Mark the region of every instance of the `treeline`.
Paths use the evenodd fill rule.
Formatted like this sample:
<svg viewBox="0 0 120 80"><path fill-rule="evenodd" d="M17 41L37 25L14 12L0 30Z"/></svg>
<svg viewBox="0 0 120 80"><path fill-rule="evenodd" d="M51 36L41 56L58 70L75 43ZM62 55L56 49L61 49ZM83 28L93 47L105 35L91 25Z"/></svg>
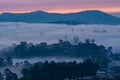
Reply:
<svg viewBox="0 0 120 80"><path fill-rule="evenodd" d="M62 80L66 79L70 80L71 79L76 80L77 78L81 78L85 76L95 76L97 71L99 68L99 66L91 61L92 60L88 59L86 60L82 63L76 63L75 61L73 62L62 62L56 63L53 61L49 63L48 61L47 61L43 63L36 63L31 70L29 70L30 72L28 73L31 73L31 80ZM24 80L24 76L23 79Z"/></svg>
<svg viewBox="0 0 120 80"><path fill-rule="evenodd" d="M2 79L0 75L0 78L3 80L3 79L5 76L5 80L63 80L67 79L70 80L74 80L88 76L94 77L95 76L97 71L99 68L99 66L91 61L90 59L86 59L83 63L77 63L76 61L70 62L57 62L57 63L53 61L49 62L48 61L35 63L35 64L28 68L23 69L21 70L22 76L23 77L18 78L17 74L14 73L8 69L5 69L4 74L5 72L5 74L3 78Z"/></svg>
<svg viewBox="0 0 120 80"><path fill-rule="evenodd" d="M21 42L19 45L15 45L13 51L9 51L6 55L8 56L20 58L33 57L38 56L36 57L41 56L65 56L80 57L92 56L92 55L96 56L94 55L105 55L106 51L106 48L102 45L97 45L95 42L95 40L92 40L86 39L85 42L82 42L78 41L77 37L74 41L74 43L73 43L69 41L58 40L60 41L57 43L52 44L48 45L46 42L34 45L35 44L25 42Z"/></svg>

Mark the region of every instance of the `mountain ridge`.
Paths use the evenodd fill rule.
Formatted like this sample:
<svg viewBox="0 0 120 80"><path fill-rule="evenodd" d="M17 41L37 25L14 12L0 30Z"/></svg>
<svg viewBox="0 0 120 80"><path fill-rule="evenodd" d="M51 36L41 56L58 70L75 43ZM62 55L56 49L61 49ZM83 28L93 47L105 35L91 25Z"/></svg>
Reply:
<svg viewBox="0 0 120 80"><path fill-rule="evenodd" d="M119 18L120 18L120 12L115 12L117 13L110 13L110 14Z"/></svg>
<svg viewBox="0 0 120 80"><path fill-rule="evenodd" d="M36 11L28 13L4 13L0 14L0 22L17 22L15 21L30 23L50 23L65 24L74 24L72 25L77 24L100 24L115 25L120 25L120 18L116 17L101 11L97 10L88 10L86 11L85 11L73 13L62 14L58 13L50 13L43 11Z"/></svg>

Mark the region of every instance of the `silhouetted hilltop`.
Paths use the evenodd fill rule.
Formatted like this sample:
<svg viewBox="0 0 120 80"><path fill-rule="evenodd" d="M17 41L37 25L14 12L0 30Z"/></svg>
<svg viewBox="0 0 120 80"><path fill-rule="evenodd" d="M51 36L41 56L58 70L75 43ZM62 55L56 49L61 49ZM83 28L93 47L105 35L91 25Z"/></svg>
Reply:
<svg viewBox="0 0 120 80"><path fill-rule="evenodd" d="M88 56L95 55L93 56L98 55L100 54L105 55L106 51L106 48L102 45L100 45L100 46L94 43L94 40L90 41L89 39L86 39L85 43L81 42L76 42L75 40L74 44L69 41L67 41L59 40L58 43L56 43L49 45L45 42L39 44L33 45L35 44L25 42L21 42L20 44L13 47L13 51L8 51L8 54L6 56L16 57L21 58L27 57L30 58L28 57L44 56L66 56L71 57L69 56L82 57Z"/></svg>
<svg viewBox="0 0 120 80"><path fill-rule="evenodd" d="M0 22L14 22L18 21L20 22L35 23L50 23L65 24L74 24L72 25L77 24L103 24L112 25L116 25L120 24L120 18L118 18L109 14L96 10L87 10L89 11L84 11L75 13L63 14L54 13L50 13L42 11L38 11L27 13L6 13L0 14Z"/></svg>

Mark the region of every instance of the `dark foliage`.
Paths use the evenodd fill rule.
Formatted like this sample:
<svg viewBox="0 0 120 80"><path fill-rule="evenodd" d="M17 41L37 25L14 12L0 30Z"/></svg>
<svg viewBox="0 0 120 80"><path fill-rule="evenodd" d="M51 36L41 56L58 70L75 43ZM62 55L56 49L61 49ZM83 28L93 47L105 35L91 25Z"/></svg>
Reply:
<svg viewBox="0 0 120 80"><path fill-rule="evenodd" d="M11 70L9 69L5 69L4 73L5 77L5 80L18 80L18 77L16 73L11 72Z"/></svg>
<svg viewBox="0 0 120 80"><path fill-rule="evenodd" d="M13 64L13 59L10 57L5 58L7 59L0 58L0 67L8 66L12 66Z"/></svg>
<svg viewBox="0 0 120 80"><path fill-rule="evenodd" d="M73 62L61 62L57 63L53 61L50 62L46 61L44 63L40 62L33 65L33 66L30 70L26 69L23 69L22 71L23 77L19 79L24 80L59 80L70 79L74 79L74 80L81 77L88 76L95 76L97 71L99 68L99 66L91 61L92 60L88 59L86 60L82 63L76 63L75 61Z"/></svg>
<svg viewBox="0 0 120 80"><path fill-rule="evenodd" d="M10 56L20 58L33 57L38 56L36 57L41 56L46 56L44 57L48 56L46 57L53 56L62 56L71 57L69 56L76 57L84 57L93 56L100 55L105 56L105 54L106 50L104 46L100 45L100 46L94 43L94 40L90 41L88 38L85 42L86 43L80 42L79 43L76 39L74 42L74 43L69 42L71 41L65 41L61 40L60 39L58 43L49 45L46 43L42 43L35 45L34 45L31 43L28 44L27 42L21 42L20 44L15 46L13 51L12 52L8 52L7 56Z"/></svg>

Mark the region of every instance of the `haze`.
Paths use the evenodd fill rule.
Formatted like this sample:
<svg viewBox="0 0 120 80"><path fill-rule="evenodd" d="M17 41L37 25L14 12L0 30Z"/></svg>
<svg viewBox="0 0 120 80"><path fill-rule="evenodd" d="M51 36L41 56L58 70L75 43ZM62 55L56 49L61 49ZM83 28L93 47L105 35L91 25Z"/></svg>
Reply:
<svg viewBox="0 0 120 80"><path fill-rule="evenodd" d="M120 25L116 26L104 25L71 25L55 24L35 24L19 23L19 27L16 27L16 23L12 23L13 22L9 23L0 23L0 35L1 39L0 40L0 44L3 46L8 46L13 44L14 43L18 44L19 43L22 41L32 42L32 43L36 44L42 42L48 42L48 44L54 43L58 41L58 39L69 40L69 41L73 40L74 35L75 36L78 36L80 40L80 41L84 41L86 39L95 39L97 44L102 45L100 44L107 46L107 47L112 46L115 53L116 52L120 52L120 43L119 45L120 37ZM67 37L67 39L65 39L65 34ZM74 29L74 31L71 30Z"/></svg>

